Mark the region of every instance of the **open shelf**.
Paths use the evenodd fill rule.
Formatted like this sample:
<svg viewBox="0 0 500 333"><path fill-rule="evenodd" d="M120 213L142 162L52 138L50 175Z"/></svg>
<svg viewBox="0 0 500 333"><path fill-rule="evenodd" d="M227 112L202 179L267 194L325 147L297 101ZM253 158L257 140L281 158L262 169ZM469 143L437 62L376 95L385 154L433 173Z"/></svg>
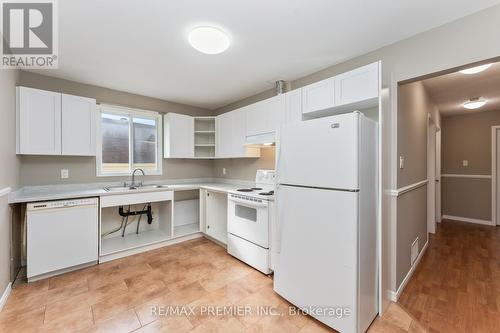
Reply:
<svg viewBox="0 0 500 333"><path fill-rule="evenodd" d="M201 131L204 132L211 131L215 132L215 117L196 117L195 116L194 121L195 132Z"/></svg>
<svg viewBox="0 0 500 333"><path fill-rule="evenodd" d="M215 145L211 146L195 146L195 157L200 158L214 158L215 156Z"/></svg>
<svg viewBox="0 0 500 333"><path fill-rule="evenodd" d="M215 117L195 117L194 120L195 125L194 156L200 158L208 158L215 157L216 134L215 127Z"/></svg>
<svg viewBox="0 0 500 333"><path fill-rule="evenodd" d="M174 213L173 236L178 237L196 233L200 231L200 215L199 190L190 190L186 191L176 191L174 198Z"/></svg>
<svg viewBox="0 0 500 333"><path fill-rule="evenodd" d="M124 238L120 236L111 238L103 239L101 242L101 256L115 253L120 252L125 250L129 250L153 244L164 241L169 240L171 237L169 233L159 229L155 229L139 233L140 234L126 234Z"/></svg>
<svg viewBox="0 0 500 333"><path fill-rule="evenodd" d="M188 224L184 225L174 226L174 237L184 236L187 235L199 232L200 230L200 226L199 222L195 222L197 223Z"/></svg>
<svg viewBox="0 0 500 333"><path fill-rule="evenodd" d="M139 220L139 216L130 216L126 225L124 238L122 235L123 228L116 231L122 224L122 218L118 212L119 206L105 207L101 207L100 214L100 232L101 236L100 243L100 257L106 256L147 246L157 243L166 241L172 239L173 213L173 204L171 198L170 200L151 203L153 221L149 224L146 216L142 216L139 227L139 232L136 233ZM143 210L147 203L129 205L131 211ZM127 204L125 210L129 209Z"/></svg>

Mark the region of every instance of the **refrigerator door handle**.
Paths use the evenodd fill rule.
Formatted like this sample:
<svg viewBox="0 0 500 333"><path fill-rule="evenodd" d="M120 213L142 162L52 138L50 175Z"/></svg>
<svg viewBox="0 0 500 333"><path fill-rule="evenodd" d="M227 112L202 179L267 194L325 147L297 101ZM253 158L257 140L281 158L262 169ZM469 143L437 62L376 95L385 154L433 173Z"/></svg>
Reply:
<svg viewBox="0 0 500 333"><path fill-rule="evenodd" d="M282 215L283 204L281 204L282 200L276 200L276 253L279 254L281 253L282 243L283 223L281 218L280 218L283 214ZM276 189L278 195L280 188L280 185L277 185ZM279 195L275 196L278 198L278 196Z"/></svg>
<svg viewBox="0 0 500 333"><path fill-rule="evenodd" d="M282 159L281 154L282 149L281 144L282 146L282 141L280 135L281 135L281 131L279 129L276 133L276 147L277 153L275 169L276 170L275 175L276 178L275 179L276 184L279 184L280 182L280 177L281 169L280 171L281 159Z"/></svg>

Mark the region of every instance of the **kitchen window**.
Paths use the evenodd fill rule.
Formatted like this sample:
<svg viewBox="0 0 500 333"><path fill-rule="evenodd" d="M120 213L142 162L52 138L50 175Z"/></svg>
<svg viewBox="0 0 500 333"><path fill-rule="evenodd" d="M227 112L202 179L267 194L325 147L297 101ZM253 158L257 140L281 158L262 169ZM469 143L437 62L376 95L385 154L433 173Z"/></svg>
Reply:
<svg viewBox="0 0 500 333"><path fill-rule="evenodd" d="M130 175L133 170L137 168L143 169L147 175L162 175L162 169L161 150L162 152L161 137L162 130L161 114L156 112L138 110L108 106L101 106L100 109L98 122L97 159L97 176L117 176Z"/></svg>

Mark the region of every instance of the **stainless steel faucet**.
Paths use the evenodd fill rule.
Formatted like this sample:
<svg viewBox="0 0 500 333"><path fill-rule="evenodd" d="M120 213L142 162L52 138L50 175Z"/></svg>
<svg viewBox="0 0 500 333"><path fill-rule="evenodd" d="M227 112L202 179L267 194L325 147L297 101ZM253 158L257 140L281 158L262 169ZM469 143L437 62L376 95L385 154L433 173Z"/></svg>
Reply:
<svg viewBox="0 0 500 333"><path fill-rule="evenodd" d="M131 189L136 188L142 186L142 182L141 182L138 184L135 183L135 175L137 171L140 171L144 177L146 175L144 170L139 168L135 169L134 169L132 173L132 178L130 186Z"/></svg>

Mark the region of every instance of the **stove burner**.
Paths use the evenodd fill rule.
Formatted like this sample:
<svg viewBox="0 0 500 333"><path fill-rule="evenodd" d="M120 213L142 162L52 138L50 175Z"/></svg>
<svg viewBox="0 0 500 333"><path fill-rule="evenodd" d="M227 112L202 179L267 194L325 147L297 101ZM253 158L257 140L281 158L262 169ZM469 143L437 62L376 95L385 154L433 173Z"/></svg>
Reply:
<svg viewBox="0 0 500 333"><path fill-rule="evenodd" d="M238 192L253 192L253 189L237 189Z"/></svg>
<svg viewBox="0 0 500 333"><path fill-rule="evenodd" d="M253 190L255 190L258 191L263 189L258 187L254 187L250 189Z"/></svg>
<svg viewBox="0 0 500 333"><path fill-rule="evenodd" d="M270 196L274 195L274 191L271 191L267 192L262 192L258 194L260 195L266 196Z"/></svg>

